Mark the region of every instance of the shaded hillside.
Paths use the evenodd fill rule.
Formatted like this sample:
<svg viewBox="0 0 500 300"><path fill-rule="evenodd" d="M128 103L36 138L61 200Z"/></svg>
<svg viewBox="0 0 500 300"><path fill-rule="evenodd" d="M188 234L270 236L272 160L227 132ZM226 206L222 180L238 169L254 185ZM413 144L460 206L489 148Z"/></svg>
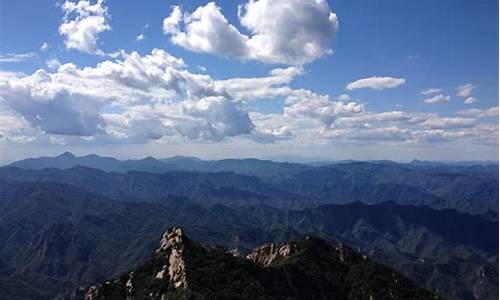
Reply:
<svg viewBox="0 0 500 300"><path fill-rule="evenodd" d="M373 163L355 162L324 167L310 168L304 171L292 172L285 177L266 178L239 174L232 172L217 172L213 173L199 172L170 171L160 174L141 172L130 172L124 173L108 172L80 166L62 170L56 168L37 170L30 170L11 167L0 168L0 178L11 180L57 182L73 185L81 189L118 201L136 201L159 202L168 197L186 197L203 205L222 204L250 206L263 204L279 208L301 208L312 207L324 204L343 204L355 202L374 204L391 201L404 205L428 206L437 209L451 208L468 213L482 215L486 218L497 219L498 211L498 176L486 172L478 174L458 173L442 170L416 170L394 163Z"/></svg>
<svg viewBox="0 0 500 300"><path fill-rule="evenodd" d="M231 207L219 204L204 206L186 198L168 198L159 203L142 203L120 202L81 190L69 185L46 182L10 182L0 180L0 252L0 271L4 295L14 295L22 290L21 299L49 299L57 293L64 293L122 273L143 261L155 248L157 238L165 228L178 224L192 237L208 245L220 244L247 253L253 248L264 243L290 240L310 234L347 243L371 258L397 269L422 286L435 290L452 299L498 299L498 223L451 211L437 211L424 207L403 206L387 203L370 206L358 203L343 205L327 205L312 209L298 210L282 210L267 206Z"/></svg>

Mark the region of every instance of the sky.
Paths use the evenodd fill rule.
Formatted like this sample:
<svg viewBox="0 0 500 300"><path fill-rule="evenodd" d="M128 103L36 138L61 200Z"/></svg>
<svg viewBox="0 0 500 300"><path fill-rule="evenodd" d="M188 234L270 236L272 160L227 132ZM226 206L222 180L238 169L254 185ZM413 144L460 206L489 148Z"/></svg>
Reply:
<svg viewBox="0 0 500 300"><path fill-rule="evenodd" d="M313 160L359 159L364 160L498 160L498 0L421 0L417 1L387 0L374 1L364 0L301 0L185 1L153 0L144 2L117 0L75 1L0 0L0 164L26 157L57 154L66 151L81 155L93 153L123 158L160 157L187 155L210 159L233 157L277 158L298 157Z"/></svg>

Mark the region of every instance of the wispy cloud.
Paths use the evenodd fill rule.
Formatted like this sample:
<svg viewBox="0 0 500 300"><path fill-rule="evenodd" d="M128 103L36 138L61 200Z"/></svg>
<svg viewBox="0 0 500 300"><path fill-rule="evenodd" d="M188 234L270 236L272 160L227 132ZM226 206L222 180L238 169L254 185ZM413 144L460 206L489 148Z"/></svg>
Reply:
<svg viewBox="0 0 500 300"><path fill-rule="evenodd" d="M140 35L139 33L138 37L137 35L135 39L137 42L142 41L145 39L145 35L141 33Z"/></svg>
<svg viewBox="0 0 500 300"><path fill-rule="evenodd" d="M474 89L478 88L477 87L476 85L469 83L467 84L461 85L458 87L458 91L457 95L463 98L464 98L464 104L472 104L478 102L478 99L473 96L472 94Z"/></svg>
<svg viewBox="0 0 500 300"><path fill-rule="evenodd" d="M38 56L34 53L30 52L31 53L0 53L0 63L3 62L18 62L23 61L37 57Z"/></svg>
<svg viewBox="0 0 500 300"><path fill-rule="evenodd" d="M442 90L438 88L430 88L426 90L423 90L421 93L421 94L427 96L429 96L437 94L442 92Z"/></svg>
<svg viewBox="0 0 500 300"><path fill-rule="evenodd" d="M40 50L43 51L45 51L49 49L50 46L49 45L47 42L45 42L40 46Z"/></svg>
<svg viewBox="0 0 500 300"><path fill-rule="evenodd" d="M406 58L409 60L413 60L418 59L422 57L420 54L416 54L412 55L408 55Z"/></svg>
<svg viewBox="0 0 500 300"><path fill-rule="evenodd" d="M461 97L466 98L472 96L472 91L478 87L474 85L469 83L469 84L460 85L458 88L458 92L457 95Z"/></svg>
<svg viewBox="0 0 500 300"><path fill-rule="evenodd" d="M438 94L430 98L425 99L424 102L428 104L446 103L450 101L451 99L452 98L448 95Z"/></svg>

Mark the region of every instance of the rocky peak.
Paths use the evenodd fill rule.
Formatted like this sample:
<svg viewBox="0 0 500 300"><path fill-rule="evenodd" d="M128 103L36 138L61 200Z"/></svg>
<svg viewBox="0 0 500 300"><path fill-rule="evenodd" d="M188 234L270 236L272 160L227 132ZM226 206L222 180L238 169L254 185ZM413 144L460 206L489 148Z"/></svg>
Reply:
<svg viewBox="0 0 500 300"><path fill-rule="evenodd" d="M174 248L182 248L183 246L183 241L184 235L182 229L178 227L173 227L165 232L162 237L160 241L160 247L155 251L158 252L165 251Z"/></svg>
<svg viewBox="0 0 500 300"><path fill-rule="evenodd" d="M327 241L313 237L281 243L267 244L255 249L245 258L236 256L219 247L201 245L188 239L180 228L174 227L163 234L160 245L151 259L117 279L107 281L87 289L86 300L133 300L142 299L153 300L176 299L305 299L440 299L435 294L419 288L403 275L389 268L363 258L352 249L341 244L333 244Z"/></svg>
<svg viewBox="0 0 500 300"><path fill-rule="evenodd" d="M182 228L175 227L166 231L163 235L159 247L155 252L152 260L148 261L142 268L128 273L116 280L112 281L107 281L102 284L89 287L85 299L87 300L108 299L137 299L143 296L145 292L143 288L148 287L147 294L148 299L162 299L168 290L187 289L186 261L185 254L186 248L190 246L190 241L183 233ZM120 286L122 283L124 287L122 292L116 290L115 286ZM120 294L125 296L122 298L118 298Z"/></svg>
<svg viewBox="0 0 500 300"><path fill-rule="evenodd" d="M184 243L186 239L181 228L175 227L164 233L160 243L160 247L156 251L156 253L160 253L165 252L167 258L168 264L165 264L161 270L156 274L156 278L162 279L165 278L165 272L167 272L170 279L175 288L187 288L186 265L184 255L185 247Z"/></svg>

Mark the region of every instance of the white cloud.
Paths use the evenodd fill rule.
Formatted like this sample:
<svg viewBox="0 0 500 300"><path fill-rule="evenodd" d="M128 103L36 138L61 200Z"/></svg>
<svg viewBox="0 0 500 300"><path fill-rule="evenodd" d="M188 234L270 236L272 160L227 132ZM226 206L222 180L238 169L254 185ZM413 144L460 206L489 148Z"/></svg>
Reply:
<svg viewBox="0 0 500 300"><path fill-rule="evenodd" d="M220 141L227 137L231 137L252 132L254 126L247 113L239 109L235 103L224 97L219 96L215 97L207 97L203 98L198 101L187 101L182 104L182 111L186 119L175 124L176 129L184 135L192 139L200 139Z"/></svg>
<svg viewBox="0 0 500 300"><path fill-rule="evenodd" d="M393 88L405 84L406 80L402 78L386 77L374 76L376 77L363 78L350 83L346 87L347 90L352 90L357 89L368 88L378 90Z"/></svg>
<svg viewBox="0 0 500 300"><path fill-rule="evenodd" d="M304 90L297 90L290 94L287 99L287 104L284 108L284 115L292 119L295 118L307 118L317 122L326 128L330 128L337 118L343 116L349 116L358 114L364 111L363 105L355 102L349 102L331 101L327 95L318 95L310 91Z"/></svg>
<svg viewBox="0 0 500 300"><path fill-rule="evenodd" d="M149 55L121 51L116 60L104 60L96 65L81 68L71 64L64 64L50 72L40 70L31 75L5 72L0 72L0 143L36 143L78 145L82 143L96 145L123 143L131 144L154 143L205 145L223 141L220 145L258 143L277 143L276 148L294 144L316 149L323 145L384 145L401 146L443 143L465 143L497 146L498 125L477 118L498 115L498 107L481 110L469 110L458 112L459 117L442 117L435 113L408 112L399 110L374 112L368 110L364 105L345 96L333 97L304 89L294 89L289 84L305 71L300 67L275 68L264 77L217 79L205 74L196 74L188 71L185 61L156 48ZM271 112L257 109L255 101L277 101L271 105L279 108Z"/></svg>
<svg viewBox="0 0 500 300"><path fill-rule="evenodd" d="M441 93L442 91L441 89L437 88L429 88L431 89L424 90L420 93L425 96L430 96Z"/></svg>
<svg viewBox="0 0 500 300"><path fill-rule="evenodd" d="M173 7L171 14L163 22L163 30L173 43L192 51L239 58L246 60L256 60L268 63L279 63L293 65L300 65L311 62L324 55L331 53L330 46L334 39L338 28L338 21L336 16L330 9L326 1L322 0L259 0L249 2L239 7L238 16L241 24L250 34L243 34L233 25L229 23L217 5L212 2L198 8L192 13L183 13L178 6Z"/></svg>
<svg viewBox="0 0 500 300"><path fill-rule="evenodd" d="M19 62L23 61L37 57L38 56L34 53L0 53L0 63L2 63L9 62L7 63L15 62Z"/></svg>
<svg viewBox="0 0 500 300"><path fill-rule="evenodd" d="M468 98L468 97L472 96L472 91L478 87L474 85L469 83L469 84L460 85L458 88L458 92L457 95L464 98Z"/></svg>
<svg viewBox="0 0 500 300"><path fill-rule="evenodd" d="M45 42L40 46L40 50L43 51L45 51L49 49L49 44L46 42Z"/></svg>
<svg viewBox="0 0 500 300"><path fill-rule="evenodd" d="M291 93L291 89L287 86L296 76L301 75L303 71L301 68L293 67L289 67L287 68L278 68L271 70L269 76L256 78L233 78L225 80L221 80L214 82L214 88L218 91L223 91L227 93L237 101L251 101L257 99L266 99L278 97L286 97Z"/></svg>
<svg viewBox="0 0 500 300"><path fill-rule="evenodd" d="M53 74L40 69L31 76L13 76L6 74L0 80L0 103L8 107L34 127L48 134L79 136L107 136L114 139L142 140L156 139L177 134L192 139L202 139L219 141L225 138L252 133L254 127L246 111L242 110L239 103L234 101L225 90L227 83L223 84L216 90L216 82L207 75L192 74L185 69L185 63L162 50L154 49L150 55L142 56L134 52L130 54L122 53L123 61L104 61L93 67L78 68L72 64L63 64Z"/></svg>
<svg viewBox="0 0 500 300"><path fill-rule="evenodd" d="M138 37L137 35L135 39L137 42L142 41L145 39L144 33L143 35L142 33L138 35Z"/></svg>
<svg viewBox="0 0 500 300"><path fill-rule="evenodd" d="M468 97L464 100L464 104L472 104L477 102L478 101L475 97L471 96L469 97Z"/></svg>
<svg viewBox="0 0 500 300"><path fill-rule="evenodd" d="M428 98L424 100L423 101L428 104L446 103L450 101L451 99L452 98L448 95L438 94L430 98Z"/></svg>
<svg viewBox="0 0 500 300"><path fill-rule="evenodd" d="M488 117L494 117L498 116L499 112L498 106L494 107L493 107L486 109L474 109L462 110L458 112L457 113L457 114L469 117L481 118Z"/></svg>
<svg viewBox="0 0 500 300"><path fill-rule="evenodd" d="M108 13L103 0L98 0L93 6L90 1L81 0L77 2L67 1L61 6L64 13L63 23L59 27L59 34L65 37L65 44L67 49L75 49L86 53L93 54L104 55L103 51L99 49L97 44L100 33L111 30L111 28L108 22Z"/></svg>
<svg viewBox="0 0 500 300"><path fill-rule="evenodd" d="M100 131L103 124L102 119L99 114L99 98L71 92L54 84L54 77L48 74L43 70L38 70L33 75L8 82L0 82L0 96L10 108L22 116L31 124L47 133L77 135L92 135Z"/></svg>

